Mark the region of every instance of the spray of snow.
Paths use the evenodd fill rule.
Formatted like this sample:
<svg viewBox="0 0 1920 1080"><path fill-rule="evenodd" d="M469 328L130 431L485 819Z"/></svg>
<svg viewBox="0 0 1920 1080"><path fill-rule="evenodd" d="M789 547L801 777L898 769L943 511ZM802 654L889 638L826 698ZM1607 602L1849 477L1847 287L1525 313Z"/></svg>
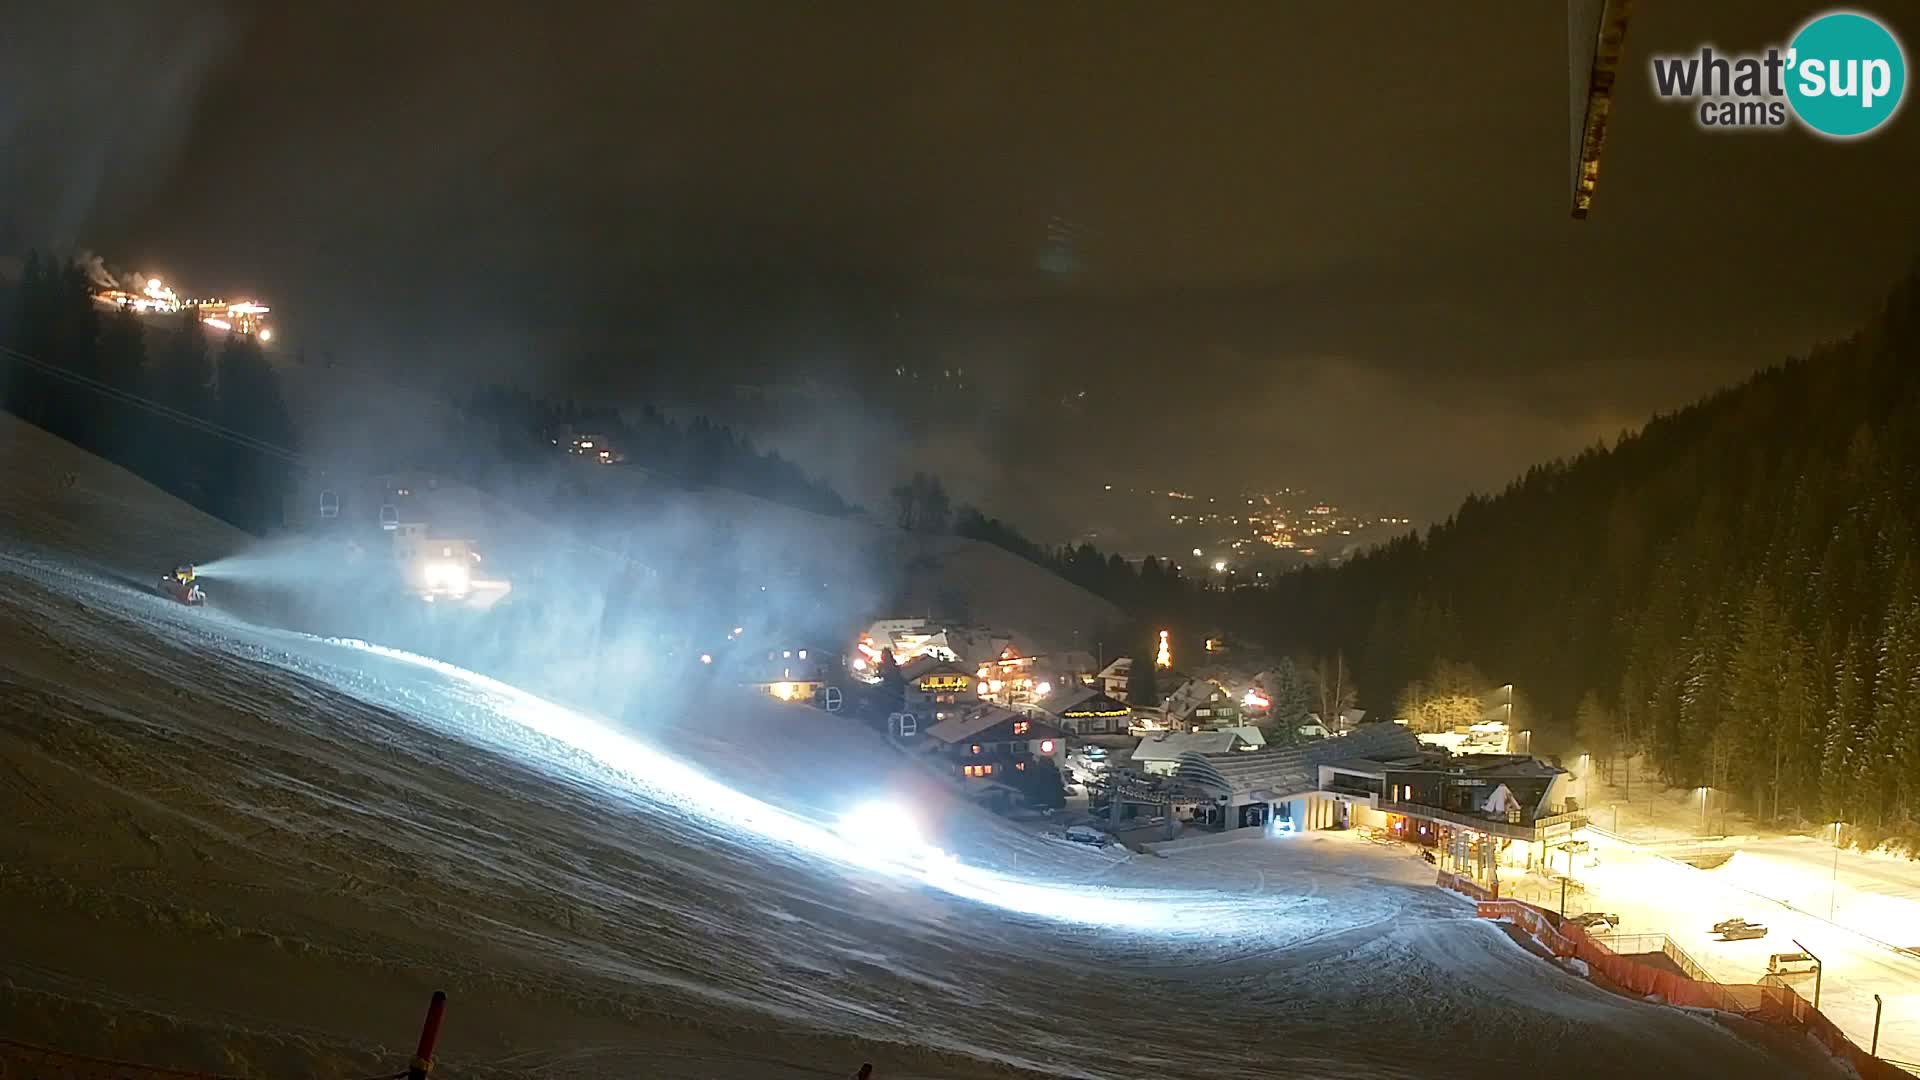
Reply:
<svg viewBox="0 0 1920 1080"><path fill-rule="evenodd" d="M922 839L900 807L867 803L853 806L836 826L828 826L788 812L726 786L674 758L613 729L591 717L489 677L435 659L359 640L326 638L329 642L429 669L487 694L499 712L532 731L584 753L651 798L667 800L729 825L851 867L921 882L952 895L1029 915L1131 929L1177 932L1184 924L1191 933L1199 929L1181 914L1191 912L1195 897L1185 894L1034 883L965 864Z"/></svg>

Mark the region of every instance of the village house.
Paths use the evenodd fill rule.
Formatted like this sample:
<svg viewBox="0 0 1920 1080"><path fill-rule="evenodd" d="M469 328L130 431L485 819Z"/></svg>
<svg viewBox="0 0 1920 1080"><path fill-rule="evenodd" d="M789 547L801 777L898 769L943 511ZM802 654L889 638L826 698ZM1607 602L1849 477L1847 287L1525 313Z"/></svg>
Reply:
<svg viewBox="0 0 1920 1080"><path fill-rule="evenodd" d="M1110 697L1123 702L1129 701L1128 692L1128 683L1133 661L1128 657L1119 657L1111 661L1095 675L1093 685Z"/></svg>
<svg viewBox="0 0 1920 1080"><path fill-rule="evenodd" d="M1175 731L1197 731L1237 726L1242 721L1240 708L1231 691L1217 682L1201 678L1188 678L1164 697L1159 710L1164 718L1162 727Z"/></svg>
<svg viewBox="0 0 1920 1080"><path fill-rule="evenodd" d="M1160 732L1142 738L1132 752L1127 765L1147 775L1170 776L1175 774L1184 755L1189 754L1213 755L1256 750L1259 746L1235 731L1195 732Z"/></svg>
<svg viewBox="0 0 1920 1080"><path fill-rule="evenodd" d="M969 788L979 787L976 797L985 802L1002 806L1026 799L1045 779L1033 770L1045 769L1054 774L1053 787L1057 793L1059 768L1066 758L1066 734L1045 720L984 702L925 729L915 747Z"/></svg>
<svg viewBox="0 0 1920 1080"><path fill-rule="evenodd" d="M926 653L899 668L907 687L902 711L912 714L920 723L931 724L968 709L981 701L978 690L980 682L967 668L957 662Z"/></svg>
<svg viewBox="0 0 1920 1080"><path fill-rule="evenodd" d="M1173 782L1209 793L1213 801L1198 808L1194 822L1220 829L1267 827L1278 832L1367 827L1429 848L1440 868L1497 892L1500 867L1544 864L1549 848L1565 842L1585 822L1569 798L1572 784L1568 770L1524 755L1455 755L1423 746L1410 730L1398 724L1370 724L1349 733L1283 750L1184 752L1174 768Z"/></svg>
<svg viewBox="0 0 1920 1080"><path fill-rule="evenodd" d="M1108 695L1093 687L1081 686L1058 689L1042 702L1041 708L1064 730L1078 736L1123 735L1129 731L1132 711L1127 704Z"/></svg>
<svg viewBox="0 0 1920 1080"><path fill-rule="evenodd" d="M841 700L835 677L844 668L845 658L837 653L814 646L771 648L753 656L742 673L743 684L781 700L813 704L837 711Z"/></svg>

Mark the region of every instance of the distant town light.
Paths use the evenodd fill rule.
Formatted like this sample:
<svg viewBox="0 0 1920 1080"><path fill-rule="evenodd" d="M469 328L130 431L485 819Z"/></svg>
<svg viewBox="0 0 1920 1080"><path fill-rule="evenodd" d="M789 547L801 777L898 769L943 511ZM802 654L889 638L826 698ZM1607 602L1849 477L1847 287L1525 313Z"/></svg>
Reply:
<svg viewBox="0 0 1920 1080"><path fill-rule="evenodd" d="M700 662L703 664L712 664L712 655L704 653L700 657Z"/></svg>

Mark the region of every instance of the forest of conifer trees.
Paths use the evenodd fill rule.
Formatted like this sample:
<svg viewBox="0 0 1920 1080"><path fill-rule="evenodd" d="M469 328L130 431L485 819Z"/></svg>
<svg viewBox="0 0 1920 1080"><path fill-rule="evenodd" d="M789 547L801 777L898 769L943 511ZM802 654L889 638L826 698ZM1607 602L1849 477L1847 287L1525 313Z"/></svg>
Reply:
<svg viewBox="0 0 1920 1080"><path fill-rule="evenodd" d="M1829 344L1571 460L1534 467L1497 496L1469 498L1449 521L1333 568L1301 571L1244 605L1278 641L1317 651L1346 650L1375 713L1390 709L1396 693L1441 663L1471 663L1493 683L1524 686L1536 726L1559 745L1604 755L1645 754L1668 783L1729 791L1760 818L1786 825L1846 821L1860 841L1920 842L1920 443L1920 283L1910 277L1890 295L1879 318L1848 340Z"/></svg>

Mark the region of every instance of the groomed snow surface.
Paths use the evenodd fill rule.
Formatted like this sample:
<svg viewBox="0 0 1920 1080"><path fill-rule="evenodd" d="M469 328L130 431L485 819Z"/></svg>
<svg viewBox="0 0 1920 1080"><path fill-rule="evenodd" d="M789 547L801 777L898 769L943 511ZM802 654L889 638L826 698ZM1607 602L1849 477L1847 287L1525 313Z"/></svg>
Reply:
<svg viewBox="0 0 1920 1080"><path fill-rule="evenodd" d="M1181 1077L1840 1076L1810 1042L1725 1021L1611 995L1528 954L1459 899L1431 888L1431 869L1413 855L1332 835L1238 840L1131 858L1051 843L955 803L882 742L828 715L718 688L666 715L612 722L448 665L378 647L257 626L220 607L186 610L143 588L189 544L214 556L239 549L237 537L119 471L0 417L0 458L13 478L0 506L0 1035L88 1054L245 1075L357 1077L400 1067L431 989L451 994L436 1076L833 1078L872 1060L881 1079L992 1076ZM907 838L908 815L842 815L874 802L912 807L926 846Z"/></svg>

